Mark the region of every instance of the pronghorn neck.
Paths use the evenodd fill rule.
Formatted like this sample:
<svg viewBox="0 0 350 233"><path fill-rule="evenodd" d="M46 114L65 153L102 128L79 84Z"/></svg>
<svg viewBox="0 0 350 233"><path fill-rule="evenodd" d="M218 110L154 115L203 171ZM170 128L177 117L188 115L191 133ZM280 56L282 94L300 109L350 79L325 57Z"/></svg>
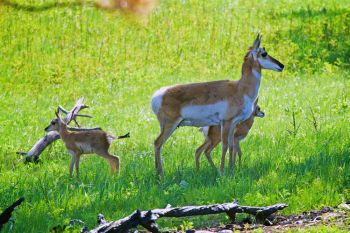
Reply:
<svg viewBox="0 0 350 233"><path fill-rule="evenodd" d="M256 97L257 98L261 80L261 67L258 63L254 61L252 56L247 56L249 57L246 57L244 62L242 66L242 75L240 80L239 81L239 86L241 86L246 95L247 95L255 101Z"/></svg>

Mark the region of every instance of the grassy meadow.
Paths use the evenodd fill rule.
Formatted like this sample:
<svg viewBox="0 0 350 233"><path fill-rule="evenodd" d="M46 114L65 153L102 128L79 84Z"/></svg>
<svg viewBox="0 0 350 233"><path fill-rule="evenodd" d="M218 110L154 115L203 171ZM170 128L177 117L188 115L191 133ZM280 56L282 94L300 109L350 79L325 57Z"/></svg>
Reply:
<svg viewBox="0 0 350 233"><path fill-rule="evenodd" d="M297 213L325 206L333 206L350 199L350 2L346 0L317 1L285 0L236 1L220 0L211 1L193 0L161 0L160 5L149 17L146 24L119 14L98 10L90 6L69 5L65 7L31 11L0 5L0 211L21 196L27 200L15 211L13 232L47 232L53 227L73 219L82 219L90 228L96 225L96 214L103 213L108 220L117 219L128 215L136 209L164 208L168 203L174 206L207 204L237 200L242 204L263 206L282 202L290 205L282 213ZM166 143L161 154L164 160L165 179L162 183L156 179L153 152L153 141L159 133L158 123L151 110L151 95L162 86L184 83L240 78L243 57L259 30L263 35L262 44L270 54L286 65L283 72L264 71L259 96L259 104L267 116L263 119L257 119L248 137L242 142L243 162L234 174L219 176L211 169L203 154L199 171L195 170L194 151L204 140L197 128L184 127L178 129ZM118 136L130 132L132 138L114 142L110 151L121 158L121 176L111 176L108 163L99 157L90 155L83 158L80 164L80 177L69 178L68 172L70 160L62 141L58 141L44 151L38 164L24 164L15 152L28 150L41 137L45 135L44 128L50 123L58 104L70 109L81 96L90 107L82 112L93 115L93 119L81 119L80 123L85 127L100 127ZM228 222L224 214L204 217L160 220L158 224L164 228L178 230ZM40 7L54 0L12 0L17 3ZM217 147L212 153L215 164L219 166L221 149Z"/></svg>

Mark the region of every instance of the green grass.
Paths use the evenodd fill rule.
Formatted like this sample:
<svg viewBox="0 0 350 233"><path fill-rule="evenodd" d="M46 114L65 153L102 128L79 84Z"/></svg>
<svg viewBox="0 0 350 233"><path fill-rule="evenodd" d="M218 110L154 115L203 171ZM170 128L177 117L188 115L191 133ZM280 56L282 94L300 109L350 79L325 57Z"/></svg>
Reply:
<svg viewBox="0 0 350 233"><path fill-rule="evenodd" d="M350 1L321 1L238 1L164 0L150 17L147 25L125 18L117 13L111 14L88 7L73 6L32 12L0 5L0 210L4 208L22 195L27 199L15 212L14 232L43 232L72 218L85 220L89 227L95 226L97 213L102 213L110 220L126 216L136 209L146 209L162 207L169 203L173 206L227 202L237 199L245 205L267 205L282 201L290 206L283 213L294 213L339 203L350 198L350 36ZM216 176L203 156L200 171L195 171L194 152L204 139L196 128L179 128L167 142L162 152L166 179L160 184L155 177L153 142L160 129L150 106L151 95L159 88L166 85L224 79L238 79L244 54L259 30L263 35L263 45L270 54L286 65L285 72L264 71L258 102L267 115L264 119L257 119L250 134L242 144L243 164L234 175ZM14 152L27 150L46 132L42 131L54 116L54 111L59 104L69 109L81 95L90 108L83 112L94 115L93 119L82 119L81 123L87 127L99 126L119 136L129 131L132 138L113 143L111 151L121 157L121 174L118 178L110 175L108 164L98 156L86 156L81 163L81 177L69 179L68 170L70 159L62 142L58 141L44 151L39 164L23 164ZM193 222L194 226L205 226L212 223L227 222L224 215L189 219L160 220L161 227L179 228L183 220ZM18 3L41 6L54 1L31 0ZM214 163L219 164L220 147L213 152ZM297 131L293 130L292 117L295 113Z"/></svg>

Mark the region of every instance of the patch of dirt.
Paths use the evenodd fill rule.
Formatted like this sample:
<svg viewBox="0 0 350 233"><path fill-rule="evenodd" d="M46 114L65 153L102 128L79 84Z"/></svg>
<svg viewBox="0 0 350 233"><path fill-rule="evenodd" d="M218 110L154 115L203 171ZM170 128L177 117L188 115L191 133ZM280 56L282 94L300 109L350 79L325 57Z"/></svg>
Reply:
<svg viewBox="0 0 350 233"><path fill-rule="evenodd" d="M259 224L253 223L250 218L245 219L241 222L232 224L229 224L225 226L215 226L210 228L196 229L187 230L186 233L207 233L211 232L230 233L234 231L241 231L250 232L254 230L259 228L266 232L279 232L284 231L288 229L304 229L309 227L318 226L336 226L342 229L350 231L350 205L345 203L335 207L325 207L321 210L304 212L298 215L290 215L286 216L274 215L270 217L266 220L264 224Z"/></svg>

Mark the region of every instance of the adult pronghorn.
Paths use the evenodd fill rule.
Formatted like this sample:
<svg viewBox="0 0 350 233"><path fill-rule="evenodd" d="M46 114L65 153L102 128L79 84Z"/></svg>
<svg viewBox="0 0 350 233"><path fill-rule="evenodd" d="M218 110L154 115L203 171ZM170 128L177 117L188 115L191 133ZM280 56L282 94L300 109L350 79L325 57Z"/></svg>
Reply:
<svg viewBox="0 0 350 233"><path fill-rule="evenodd" d="M228 147L231 159L234 146L233 135L237 124L249 118L254 110L254 103L258 95L261 79L261 69L268 69L281 72L285 66L269 55L264 48L260 48L261 38L259 33L252 46L245 56L242 68L242 74L240 80L234 81L226 80L178 85L162 88L155 93L152 98L152 110L156 115L160 124L161 131L154 143L155 151L155 164L159 175L163 177L163 171L160 153L163 144L179 126L192 126L199 127L217 125L221 125L222 150L222 154L220 170L223 174L226 154Z"/></svg>

